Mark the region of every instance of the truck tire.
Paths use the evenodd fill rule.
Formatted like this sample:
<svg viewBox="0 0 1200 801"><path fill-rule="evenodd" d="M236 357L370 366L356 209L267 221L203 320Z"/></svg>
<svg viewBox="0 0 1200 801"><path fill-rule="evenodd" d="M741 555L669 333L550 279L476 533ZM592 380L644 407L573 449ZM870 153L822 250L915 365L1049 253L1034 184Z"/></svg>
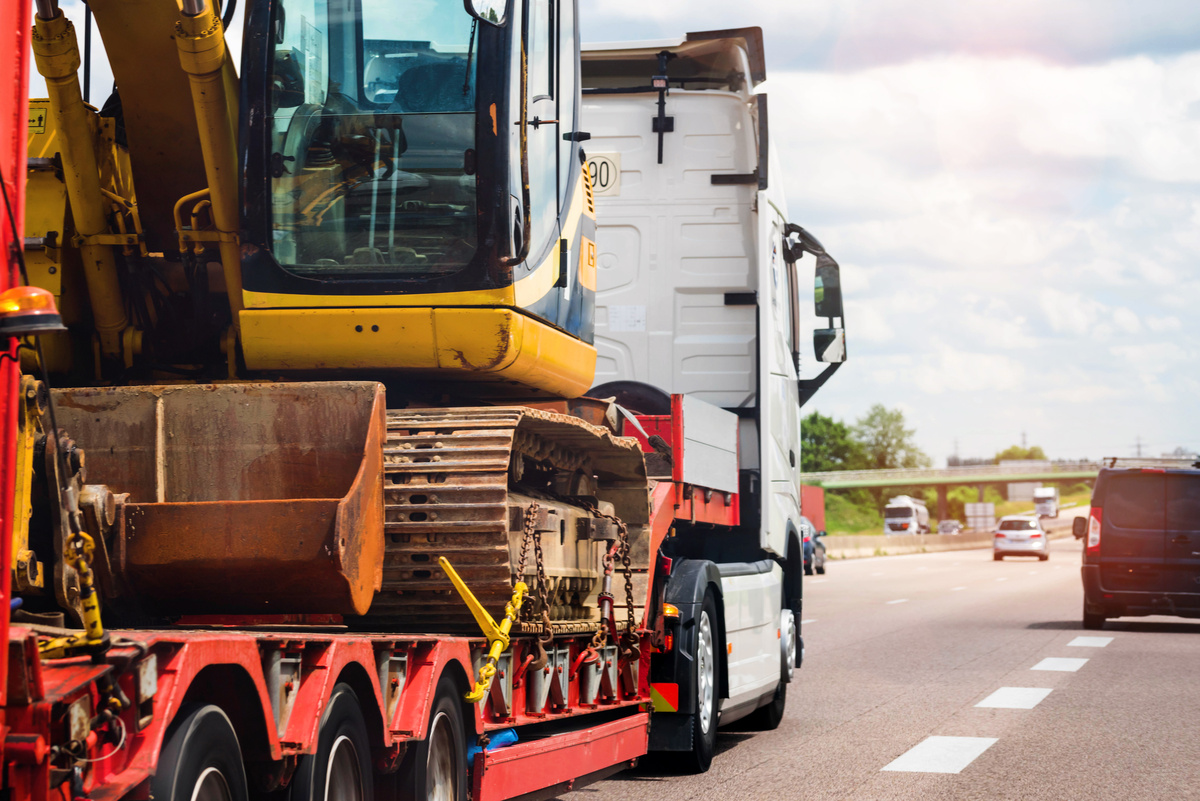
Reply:
<svg viewBox="0 0 1200 801"><path fill-rule="evenodd" d="M158 801L249 801L248 786L237 736L228 716L216 705L183 707L169 729L160 753L156 772L150 783L151 796Z"/></svg>
<svg viewBox="0 0 1200 801"><path fill-rule="evenodd" d="M401 798L422 801L436 799L440 801L466 801L468 776L465 733L461 703L462 691L452 677L444 674L438 683L431 709L426 738L410 749L401 768Z"/></svg>
<svg viewBox="0 0 1200 801"><path fill-rule="evenodd" d="M348 684L337 684L321 719L316 752L300 758L290 789L290 801L374 801L373 771L370 759L370 742L365 720L357 696Z"/></svg>
<svg viewBox="0 0 1200 801"><path fill-rule="evenodd" d="M716 603L712 590L708 589L705 593L700 612L696 619L697 632L694 640L693 665L696 693L696 709L692 716L692 751L671 752L667 756L677 769L692 773L703 773L709 769L715 751L718 695L717 690L718 675L716 639L718 632Z"/></svg>
<svg viewBox="0 0 1200 801"><path fill-rule="evenodd" d="M781 659L781 676L771 701L766 705L758 708L744 719L743 727L751 730L768 731L776 729L782 721L786 704L789 664L786 656Z"/></svg>

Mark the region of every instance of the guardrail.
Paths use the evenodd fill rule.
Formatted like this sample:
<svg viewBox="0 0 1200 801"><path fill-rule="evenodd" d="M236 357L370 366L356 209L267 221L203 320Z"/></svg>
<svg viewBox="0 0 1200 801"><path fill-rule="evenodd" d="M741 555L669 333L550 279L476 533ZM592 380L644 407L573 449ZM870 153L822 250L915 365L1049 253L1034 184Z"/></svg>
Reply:
<svg viewBox="0 0 1200 801"><path fill-rule="evenodd" d="M957 535L831 535L822 538L825 545L828 558L834 560L958 550L991 548L993 540L993 531L967 532ZM1043 526L1051 539L1071 538L1071 523L1072 517L1042 520Z"/></svg>
<svg viewBox="0 0 1200 801"><path fill-rule="evenodd" d="M811 472L800 475L802 483L832 488L910 486L963 483L963 484L1058 480L1094 477L1102 467L1126 467L1187 468L1200 463L1193 457L1107 457L1098 461L1031 462L992 465L977 465L947 468L915 468Z"/></svg>
<svg viewBox="0 0 1200 801"><path fill-rule="evenodd" d="M800 477L803 483L824 484L828 481L839 482L861 480L890 480L899 483L910 481L937 480L953 482L959 480L968 481L982 477L999 476L1006 478L1031 474L1042 475L1073 474L1081 472L1096 473L1104 465L1100 462L1058 462L1045 465L1016 464L1008 465L984 465L948 468L924 468L834 471L805 473Z"/></svg>

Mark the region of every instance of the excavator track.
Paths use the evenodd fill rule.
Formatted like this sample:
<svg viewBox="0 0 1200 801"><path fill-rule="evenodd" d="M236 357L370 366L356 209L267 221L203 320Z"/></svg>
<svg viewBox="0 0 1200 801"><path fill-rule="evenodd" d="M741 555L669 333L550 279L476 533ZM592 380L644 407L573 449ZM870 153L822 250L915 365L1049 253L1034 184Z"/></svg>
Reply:
<svg viewBox="0 0 1200 801"><path fill-rule="evenodd" d="M645 483L644 463L636 442L571 416L523 407L389 410L384 457L385 551L382 586L362 623L394 630L417 629L453 632L476 630L475 622L436 561L445 555L485 607L500 610L511 596L516 565L513 558L521 533L510 510L510 485L518 486L524 464L534 464L567 474L579 473L607 481ZM555 622L555 629L586 630L596 625L592 621L564 620ZM532 554L527 572L532 572Z"/></svg>

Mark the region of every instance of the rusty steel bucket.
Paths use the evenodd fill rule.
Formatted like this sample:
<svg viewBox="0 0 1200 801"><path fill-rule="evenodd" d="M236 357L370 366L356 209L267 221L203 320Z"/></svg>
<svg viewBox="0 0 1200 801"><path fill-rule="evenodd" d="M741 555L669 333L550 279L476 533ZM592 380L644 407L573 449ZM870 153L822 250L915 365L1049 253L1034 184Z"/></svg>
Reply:
<svg viewBox="0 0 1200 801"><path fill-rule="evenodd" d="M55 390L59 424L86 452L87 480L129 495L115 541L108 545L110 569L120 593L157 616L192 614L364 614L381 584L384 547L383 510L383 448L386 413L383 386L372 382L310 382L300 383L155 386Z"/></svg>

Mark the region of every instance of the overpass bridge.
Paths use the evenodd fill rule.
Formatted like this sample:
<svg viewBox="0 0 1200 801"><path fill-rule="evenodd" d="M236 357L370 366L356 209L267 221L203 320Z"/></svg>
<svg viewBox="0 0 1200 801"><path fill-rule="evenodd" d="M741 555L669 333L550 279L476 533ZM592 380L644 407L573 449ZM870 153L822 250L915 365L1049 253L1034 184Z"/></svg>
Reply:
<svg viewBox="0 0 1200 801"><path fill-rule="evenodd" d="M1043 465L1018 464L1002 465L984 465L935 469L920 468L817 472L801 474L801 483L823 487L827 490L861 488L932 486L936 488L938 501L938 519L945 519L948 488L956 486L977 486L979 500L983 502L985 486L1023 482L1074 482L1094 479L1107 461L1053 462Z"/></svg>

